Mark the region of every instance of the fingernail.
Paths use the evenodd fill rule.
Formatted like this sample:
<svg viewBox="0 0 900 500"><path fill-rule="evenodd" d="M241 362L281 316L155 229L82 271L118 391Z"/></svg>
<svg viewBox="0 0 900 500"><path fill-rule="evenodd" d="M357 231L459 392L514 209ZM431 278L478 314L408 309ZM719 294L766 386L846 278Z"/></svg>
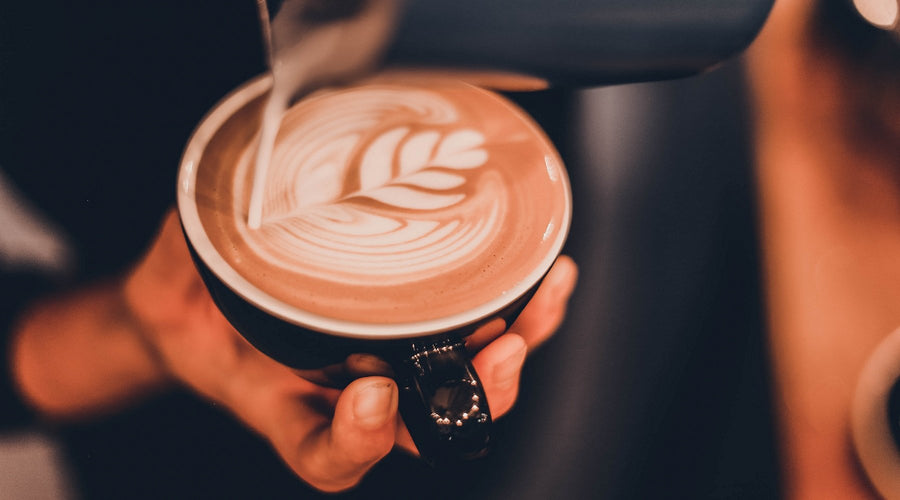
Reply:
<svg viewBox="0 0 900 500"><path fill-rule="evenodd" d="M354 405L353 410L356 423L360 427L373 430L384 426L393 417L396 397L396 387L390 382L372 382L358 391L354 398Z"/></svg>
<svg viewBox="0 0 900 500"><path fill-rule="evenodd" d="M527 346L523 340L520 340L520 346L505 359L494 367L493 375L496 382L501 388L505 388L517 383L518 375L525 360L527 352Z"/></svg>

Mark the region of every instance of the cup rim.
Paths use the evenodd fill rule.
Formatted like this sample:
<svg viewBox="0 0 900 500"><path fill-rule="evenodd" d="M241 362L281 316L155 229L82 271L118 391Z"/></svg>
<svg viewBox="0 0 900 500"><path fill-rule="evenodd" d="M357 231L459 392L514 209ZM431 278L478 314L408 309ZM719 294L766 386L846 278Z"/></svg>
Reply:
<svg viewBox="0 0 900 500"><path fill-rule="evenodd" d="M206 146L227 119L253 99L271 89L272 79L270 74L263 74L248 81L233 90L218 102L197 125L184 150L179 167L176 196L178 211L188 242L210 271L229 289L253 306L282 320L300 327L342 337L372 340L377 338L387 340L421 337L448 332L496 315L536 285L549 270L562 250L571 225L572 197L568 174L556 152L557 171L564 196L565 209L557 236L546 255L532 272L500 295L475 308L444 317L422 321L399 323L368 323L343 320L316 314L280 301L255 286L235 270L219 253L207 235L197 209L195 195L197 169ZM551 144L541 128L525 113L517 109L517 113L523 116L531 127Z"/></svg>

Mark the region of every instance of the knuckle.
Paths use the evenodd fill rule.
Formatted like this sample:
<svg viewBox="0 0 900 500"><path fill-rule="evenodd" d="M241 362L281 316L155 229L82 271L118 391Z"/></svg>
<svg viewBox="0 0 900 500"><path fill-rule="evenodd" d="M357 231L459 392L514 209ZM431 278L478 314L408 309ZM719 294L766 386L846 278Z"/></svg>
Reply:
<svg viewBox="0 0 900 500"><path fill-rule="evenodd" d="M327 463L319 456L299 456L296 460L289 462L291 468L297 476L314 488L325 493L338 493L351 489L357 485L362 478L361 474L336 473L337 468Z"/></svg>
<svg viewBox="0 0 900 500"><path fill-rule="evenodd" d="M367 468L363 469L352 467L348 470L340 471L341 467L335 466L333 463L330 467L319 467L315 469L315 473L305 477L301 474L301 477L318 490L330 493L335 493L349 490L358 485L364 475Z"/></svg>
<svg viewBox="0 0 900 500"><path fill-rule="evenodd" d="M349 450L337 450L332 448L318 452L299 454L294 454L294 460L288 463L292 469L300 478L319 491L326 493L338 493L347 491L357 486L370 468L381 457L375 458L363 451Z"/></svg>
<svg viewBox="0 0 900 500"><path fill-rule="evenodd" d="M380 436L369 436L360 442L356 442L354 446L346 447L340 452L340 456L335 458L336 461L344 465L344 468L354 471L353 473L360 476L366 471L390 452L395 442L395 437L392 435L384 435Z"/></svg>

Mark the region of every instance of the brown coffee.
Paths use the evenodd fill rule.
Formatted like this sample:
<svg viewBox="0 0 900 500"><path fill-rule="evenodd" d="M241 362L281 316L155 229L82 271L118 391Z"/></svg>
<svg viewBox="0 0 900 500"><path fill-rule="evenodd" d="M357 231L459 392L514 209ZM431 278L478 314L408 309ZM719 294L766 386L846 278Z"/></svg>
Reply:
<svg viewBox="0 0 900 500"><path fill-rule="evenodd" d="M184 161L196 175L192 193L202 230L235 279L217 274L240 294L255 287L254 297L343 323L400 324L447 321L449 325L468 315L487 315L524 292L546 271L565 239L570 213L569 183L557 152L538 126L516 106L496 94L460 82L410 76L374 80L357 86L319 91L295 104L283 118L262 190L262 215L259 229L248 228L247 217L261 110L265 99L260 82L230 97L229 116L210 116L191 141L208 141L195 162L189 150Z"/></svg>

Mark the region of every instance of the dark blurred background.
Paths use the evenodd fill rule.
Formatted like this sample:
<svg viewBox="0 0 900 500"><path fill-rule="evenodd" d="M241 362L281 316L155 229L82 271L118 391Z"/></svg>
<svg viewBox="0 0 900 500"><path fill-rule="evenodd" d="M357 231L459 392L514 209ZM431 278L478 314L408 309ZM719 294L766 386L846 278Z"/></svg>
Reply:
<svg viewBox="0 0 900 500"><path fill-rule="evenodd" d="M631 85L576 92L559 89L511 96L546 128L567 162L575 196L575 216L567 251L581 265L581 275L564 327L527 363L517 408L497 425L497 447L487 459L451 470L435 471L398 452L377 466L349 498L421 497L520 498L776 498L778 481L761 294L755 192L741 64L738 59L704 75L671 82ZM54 286L72 286L122 272L145 249L163 213L174 201L174 181L181 150L197 121L229 90L265 69L253 2L162 2L140 9L126 3L6 2L0 9L0 167L28 199L67 232L77 255L77 267ZM59 451L72 498L308 498L316 496L291 474L265 444L224 412L187 393L171 393L102 420L62 426L25 427L46 437ZM0 285L6 308L25 302L30 296L12 281ZM0 457L0 477L12 473ZM4 431L12 437L24 431L18 427Z"/></svg>

